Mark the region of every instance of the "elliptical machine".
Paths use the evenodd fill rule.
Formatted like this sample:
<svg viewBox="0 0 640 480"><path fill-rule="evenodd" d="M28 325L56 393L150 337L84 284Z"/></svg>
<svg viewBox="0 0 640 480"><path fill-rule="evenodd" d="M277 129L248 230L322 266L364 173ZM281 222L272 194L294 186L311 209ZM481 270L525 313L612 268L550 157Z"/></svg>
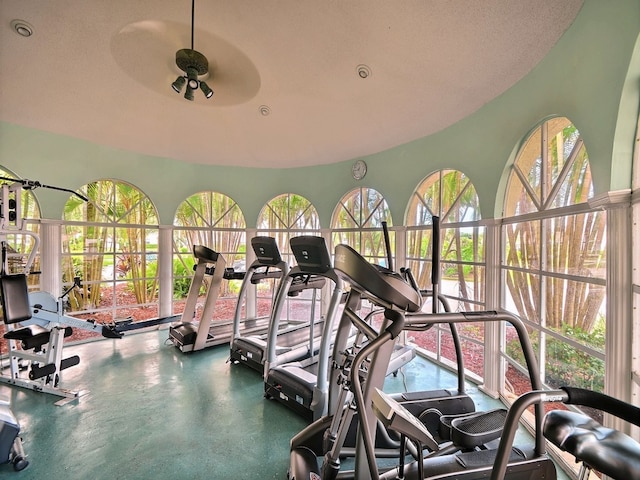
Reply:
<svg viewBox="0 0 640 480"><path fill-rule="evenodd" d="M346 245L337 245L335 259L335 269L352 288L352 295L365 295L385 309L385 323L381 332L362 347L345 369L348 373L348 381L343 384L343 402L332 418L322 419L303 430L291 440L289 480L313 478L324 479L349 478L364 479L454 479L507 478L511 480L556 479L555 466L546 455L541 426L543 414L542 402L533 401L536 418L535 444L512 449L512 440L522 411L517 408L505 411L476 412L469 416L451 420L449 425L452 441L442 446L421 421L389 396L379 395L394 338L403 330L424 330L437 323L463 323L496 321L509 322L514 326L522 346L533 390L540 391L542 387L533 350L523 323L516 317L506 313L486 312L415 314L420 308L420 294L399 275L370 265L356 252ZM401 460L397 467L380 466L376 457L377 421L382 421L387 428L401 434ZM354 469L348 472L341 469L342 449L356 413L358 417ZM353 311L344 310L357 329L363 322ZM503 476L497 476L494 468L504 457ZM323 440L318 442L318 430L324 426L326 430ZM414 459L406 463L404 455L407 450ZM497 448L493 445L503 432L503 426L505 432Z"/></svg>

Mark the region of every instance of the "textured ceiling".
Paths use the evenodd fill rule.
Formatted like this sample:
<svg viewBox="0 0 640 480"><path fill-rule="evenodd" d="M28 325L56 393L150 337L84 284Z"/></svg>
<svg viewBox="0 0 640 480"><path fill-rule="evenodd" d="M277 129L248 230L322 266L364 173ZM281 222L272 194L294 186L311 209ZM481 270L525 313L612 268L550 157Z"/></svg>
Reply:
<svg viewBox="0 0 640 480"><path fill-rule="evenodd" d="M191 46L191 2L187 0L52 0L0 0L0 120L135 152L201 164L273 167L291 167L334 163L370 154L437 132L467 116L517 82L543 58L571 24L582 4L582 0L397 0L218 0L196 1L194 47L209 59L211 76L206 80L216 93L207 101L198 90L192 103L175 93L169 85L181 71L175 66L175 51ZM31 23L35 33L29 38L20 37L10 26L15 18ZM366 65L371 73L365 80L358 75L358 65Z"/></svg>

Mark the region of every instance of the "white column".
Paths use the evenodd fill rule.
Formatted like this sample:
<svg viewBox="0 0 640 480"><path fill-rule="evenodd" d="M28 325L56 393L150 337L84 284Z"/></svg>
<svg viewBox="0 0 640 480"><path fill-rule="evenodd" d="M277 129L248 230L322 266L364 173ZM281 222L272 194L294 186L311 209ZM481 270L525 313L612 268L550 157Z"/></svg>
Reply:
<svg viewBox="0 0 640 480"><path fill-rule="evenodd" d="M632 195L632 245L636 246L632 252L632 295L633 299L632 322L632 360L631 369L632 373L631 392L631 403L634 405L640 405L640 249L636 247L640 244L640 188L634 191ZM640 427L633 427L631 431L632 437L640 441ZM635 163L640 170L640 160Z"/></svg>
<svg viewBox="0 0 640 480"><path fill-rule="evenodd" d="M257 285L251 284L246 290L245 308L246 314L246 318L257 318ZM258 235L257 229L253 228L247 228L246 230L245 245L246 252L245 265L245 270L256 260L256 256L251 245L251 239ZM242 299L237 300L242 302Z"/></svg>
<svg viewBox="0 0 640 480"><path fill-rule="evenodd" d="M406 252L407 230L405 226L399 226L395 227L391 227L390 230L394 232L395 236L395 248L394 255L395 259L394 266L394 270L399 272L401 268L406 267Z"/></svg>
<svg viewBox="0 0 640 480"><path fill-rule="evenodd" d="M501 284L501 222L498 218L481 222L486 225L485 238L485 304L486 310L496 310L500 309L501 292L500 288ZM500 356L500 350L503 325L499 322L487 322L484 327L484 361L483 372L484 382L480 389L494 398L498 398L499 394L504 384L505 366Z"/></svg>
<svg viewBox="0 0 640 480"><path fill-rule="evenodd" d="M42 219L40 225L40 236L41 240L40 245L41 263L40 286L41 290L51 293L56 299L62 292L61 255L62 254L61 239L61 222L56 220ZM66 279L72 283L73 279Z"/></svg>
<svg viewBox="0 0 640 480"><path fill-rule="evenodd" d="M158 238L158 266L159 288L159 317L161 318L169 316L173 314L173 226L160 226Z"/></svg>
<svg viewBox="0 0 640 480"><path fill-rule="evenodd" d="M588 203L595 208L602 207L607 211L606 230L607 239L606 256L606 288L605 393L621 400L631 403L632 355L632 329L633 325L632 310L632 290L630 254L632 250L631 231L631 199L630 190L609 192L594 199ZM628 433L629 429L625 423L613 416L605 416L605 423L610 427Z"/></svg>

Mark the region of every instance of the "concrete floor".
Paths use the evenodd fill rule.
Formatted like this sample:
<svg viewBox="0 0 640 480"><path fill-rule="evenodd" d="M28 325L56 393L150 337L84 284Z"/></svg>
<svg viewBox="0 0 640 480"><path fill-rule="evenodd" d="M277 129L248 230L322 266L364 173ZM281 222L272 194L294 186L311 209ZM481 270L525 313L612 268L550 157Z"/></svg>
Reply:
<svg viewBox="0 0 640 480"><path fill-rule="evenodd" d="M13 412L21 425L21 434L30 465L24 470L16 473L10 465L0 465L0 478L62 480L175 479L285 479L289 460L289 440L307 424L304 420L277 402L264 400L262 377L250 368L228 364L228 345L218 346L200 352L185 354L165 343L167 330L131 335L119 340L104 340L67 347L64 354L79 354L82 363L64 372L63 386L76 390L88 390L87 394L62 407L54 405L58 397L0 385L0 394L10 398ZM429 361L419 360L405 366L402 374L387 379L385 390L389 392L435 388L454 388L455 380L451 374L435 367ZM494 408L495 402L471 387L470 392L479 409Z"/></svg>

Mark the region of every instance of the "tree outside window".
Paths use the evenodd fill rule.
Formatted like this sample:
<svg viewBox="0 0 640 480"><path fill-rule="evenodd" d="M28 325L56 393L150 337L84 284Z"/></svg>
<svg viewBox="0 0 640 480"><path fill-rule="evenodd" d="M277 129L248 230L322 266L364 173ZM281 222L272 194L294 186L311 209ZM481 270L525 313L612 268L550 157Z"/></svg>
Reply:
<svg viewBox="0 0 640 480"><path fill-rule="evenodd" d="M382 228L382 222L386 222L389 228L393 226L390 210L386 201L380 193L370 188L362 187L353 190L342 197L333 214L331 223L333 248L339 244L345 244L351 246L370 262L386 266L387 260L386 248ZM389 232L391 252L395 251L395 236L393 231Z"/></svg>
<svg viewBox="0 0 640 480"><path fill-rule="evenodd" d="M479 224L480 216L479 201L474 186L462 171L444 169L430 175L422 181L413 193L407 211L405 223L407 227L407 265L414 274L420 287L424 289L432 289L433 240L432 231L433 217L440 217L440 255L441 262L439 290L446 298L453 311L480 310L484 308L485 270L484 241L484 227ZM484 345L484 323L472 323L458 328L465 356L465 365L467 369L481 377L483 373ZM430 351L439 361L452 362L456 360L449 328L437 327L429 331L413 335L414 342ZM432 312L432 305L429 301L425 309ZM439 311L443 311L443 307L439 305Z"/></svg>
<svg viewBox="0 0 640 480"><path fill-rule="evenodd" d="M77 314L91 313L94 319L107 322L133 315L136 320L157 317L158 287L157 266L158 244L158 217L155 208L146 195L132 185L117 180L99 180L86 185L77 191L88 198L88 203L73 195L66 203L63 214L62 262L63 282L65 286L70 286L77 275L82 281L82 288L73 290L68 297L68 309Z"/></svg>
<svg viewBox="0 0 640 480"><path fill-rule="evenodd" d="M520 316L530 325L532 339L538 351L543 379L551 388L566 384L602 391L604 387L604 371L606 243L605 226L607 212L590 210L586 203L594 191L587 150L580 132L567 118L559 117L544 122L529 135L517 154L509 180L506 194L503 231L504 255L502 267L505 281L504 306ZM520 356L507 337L506 354L519 362Z"/></svg>

